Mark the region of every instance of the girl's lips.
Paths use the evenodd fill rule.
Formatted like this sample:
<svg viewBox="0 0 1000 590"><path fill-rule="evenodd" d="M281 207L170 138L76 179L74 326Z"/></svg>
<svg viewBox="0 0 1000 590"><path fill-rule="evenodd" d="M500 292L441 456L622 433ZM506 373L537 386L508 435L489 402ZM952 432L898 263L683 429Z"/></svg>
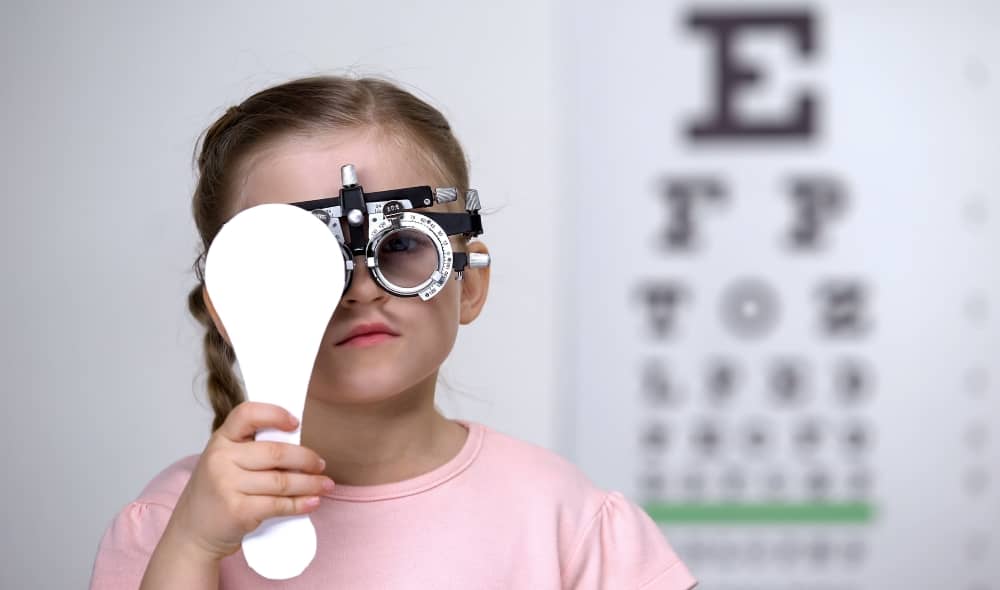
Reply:
<svg viewBox="0 0 1000 590"><path fill-rule="evenodd" d="M376 321L356 324L345 336L343 339L336 343L336 346L370 346L398 336L397 332L386 324L381 322Z"/></svg>
<svg viewBox="0 0 1000 590"><path fill-rule="evenodd" d="M353 347L366 347L373 346L398 337L394 335L382 332L371 333L363 334L347 339L336 346Z"/></svg>

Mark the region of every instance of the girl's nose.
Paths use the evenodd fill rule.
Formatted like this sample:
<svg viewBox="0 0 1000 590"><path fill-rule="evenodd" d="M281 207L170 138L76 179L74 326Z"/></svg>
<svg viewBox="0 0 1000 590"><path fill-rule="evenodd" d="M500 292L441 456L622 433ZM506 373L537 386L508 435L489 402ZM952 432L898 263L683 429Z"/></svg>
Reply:
<svg viewBox="0 0 1000 590"><path fill-rule="evenodd" d="M375 281L368 270L364 256L357 256L354 261L355 267L350 286L344 294L342 298L342 302L352 304L365 303L384 300L389 296L389 293L382 289Z"/></svg>

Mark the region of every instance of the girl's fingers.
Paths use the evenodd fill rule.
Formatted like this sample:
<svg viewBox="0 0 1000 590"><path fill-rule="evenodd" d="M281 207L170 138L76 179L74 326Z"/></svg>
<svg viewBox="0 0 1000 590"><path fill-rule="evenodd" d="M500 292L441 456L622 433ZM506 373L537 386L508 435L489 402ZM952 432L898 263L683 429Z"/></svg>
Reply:
<svg viewBox="0 0 1000 590"><path fill-rule="evenodd" d="M308 448L293 444L273 441L254 441L243 444L234 459L235 464L246 471L268 471L277 469L298 471L315 474L322 473L325 468L325 462L316 452Z"/></svg>
<svg viewBox="0 0 1000 590"><path fill-rule="evenodd" d="M259 522L271 517L299 515L313 511L319 506L320 500L319 496L306 496L290 497L257 495L244 497L243 505L247 513L255 515Z"/></svg>
<svg viewBox="0 0 1000 590"><path fill-rule="evenodd" d="M314 496L326 494L333 490L333 482L326 476L303 474L284 471L263 471L259 472L249 472L244 475L237 490L250 496Z"/></svg>
<svg viewBox="0 0 1000 590"><path fill-rule="evenodd" d="M255 433L259 430L266 428L275 428L285 431L294 431L298 426L294 418L288 411L281 407L273 404L246 401L240 404L233 409L218 430L220 435L234 442L242 442L253 440Z"/></svg>

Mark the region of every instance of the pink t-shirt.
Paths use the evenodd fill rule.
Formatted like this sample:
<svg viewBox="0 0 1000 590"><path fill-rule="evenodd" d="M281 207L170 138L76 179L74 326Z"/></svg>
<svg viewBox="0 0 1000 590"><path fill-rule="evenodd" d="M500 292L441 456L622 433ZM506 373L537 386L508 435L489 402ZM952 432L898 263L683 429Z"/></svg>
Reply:
<svg viewBox="0 0 1000 590"><path fill-rule="evenodd" d="M323 589L608 589L687 590L695 586L695 580L671 548L658 527L644 511L617 492L597 489L578 468L549 450L509 437L476 422L458 421L470 430L464 446L454 458L428 473L400 482L370 486L338 485L311 515L318 537L317 557L299 577L282 581L267 580L248 567L241 550L221 561L220 588L248 590L268 588ZM200 456L194 454L171 465L153 479L136 499L115 516L100 542L91 579L91 589L120 590L138 588L149 559Z"/></svg>

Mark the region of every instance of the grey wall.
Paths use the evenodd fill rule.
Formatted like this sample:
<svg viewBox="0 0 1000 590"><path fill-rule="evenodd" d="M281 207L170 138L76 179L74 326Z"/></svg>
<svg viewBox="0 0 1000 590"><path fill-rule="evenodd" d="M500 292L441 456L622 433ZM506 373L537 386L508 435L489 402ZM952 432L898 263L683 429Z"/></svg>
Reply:
<svg viewBox="0 0 1000 590"><path fill-rule="evenodd" d="M483 318L463 332L445 373L448 382L471 395L442 393L441 402L449 414L480 420L521 438L558 449L556 331L559 269L557 242L562 230L553 220L560 194L557 133L560 117L550 3L519 0L502 3L428 2L140 2L113 1L86 3L6 2L0 10L1 182L3 198L0 366L4 376L4 523L2 538L6 567L0 569L0 588L69 588L86 586L100 535L115 514L162 468L183 455L199 452L208 438L211 414L202 396L199 332L185 309L197 239L189 212L192 149L199 133L228 107L258 89L294 76L324 72L378 74L399 80L444 110L468 150L474 180L488 208L503 208L488 218L486 239L495 256L491 297Z"/></svg>

